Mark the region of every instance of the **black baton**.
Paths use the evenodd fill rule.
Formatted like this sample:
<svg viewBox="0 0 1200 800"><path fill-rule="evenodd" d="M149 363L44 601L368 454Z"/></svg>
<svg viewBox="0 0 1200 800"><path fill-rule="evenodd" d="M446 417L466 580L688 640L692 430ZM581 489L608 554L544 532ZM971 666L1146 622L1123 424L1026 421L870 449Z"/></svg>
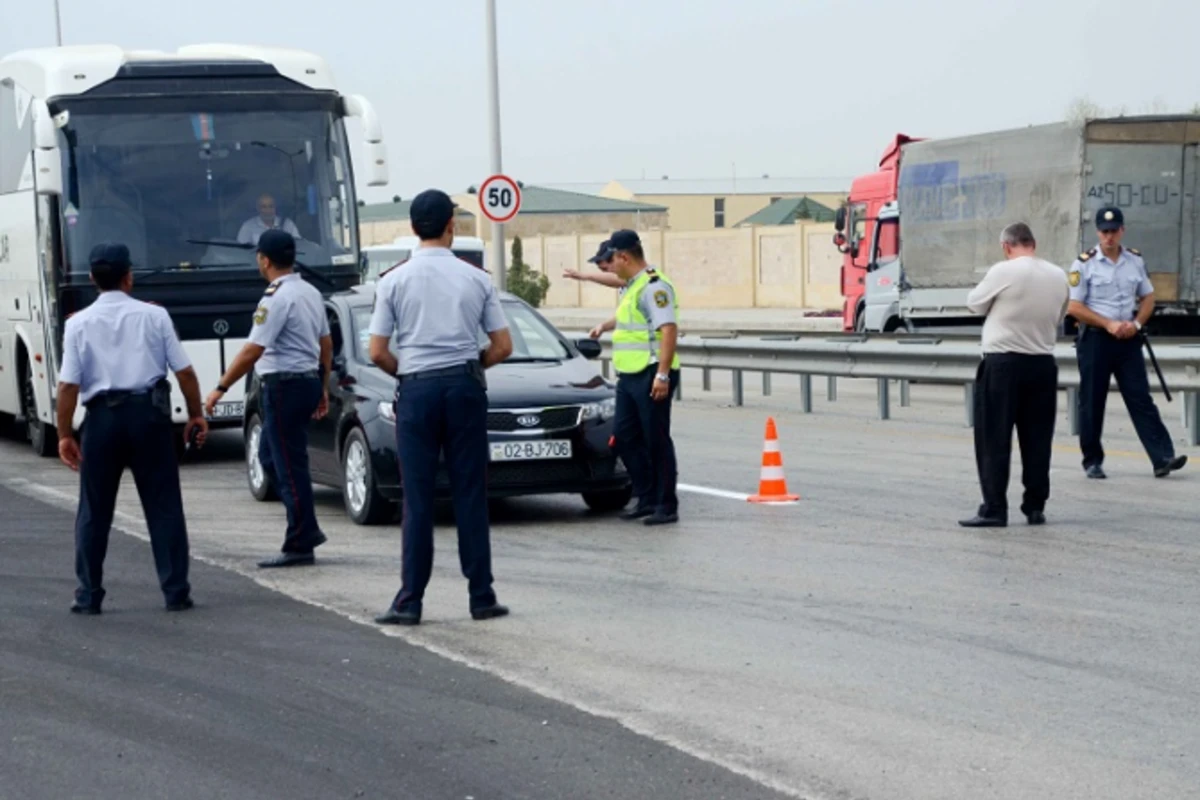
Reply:
<svg viewBox="0 0 1200 800"><path fill-rule="evenodd" d="M1139 330L1139 334L1148 354L1161 385L1167 402L1171 402L1171 395L1168 387L1147 335L1144 330Z"/></svg>

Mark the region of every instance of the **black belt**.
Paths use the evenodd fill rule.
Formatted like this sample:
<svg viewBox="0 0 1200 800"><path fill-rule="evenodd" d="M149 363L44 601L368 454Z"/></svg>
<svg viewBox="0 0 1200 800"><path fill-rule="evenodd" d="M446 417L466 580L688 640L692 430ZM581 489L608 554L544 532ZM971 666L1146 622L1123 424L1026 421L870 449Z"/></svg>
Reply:
<svg viewBox="0 0 1200 800"><path fill-rule="evenodd" d="M474 374L481 366L477 363L473 364L468 362L448 367L425 370L397 375L398 382L403 382L409 380L443 377L465 374Z"/></svg>
<svg viewBox="0 0 1200 800"><path fill-rule="evenodd" d="M299 372L280 372L270 373L260 376L264 383L272 384L285 381L307 379L315 379L319 378L319 372L316 370L310 370Z"/></svg>
<svg viewBox="0 0 1200 800"><path fill-rule="evenodd" d="M149 402L152 398L152 389L142 390L111 390L100 392L84 403L85 408L91 409L100 406L113 407L129 402Z"/></svg>

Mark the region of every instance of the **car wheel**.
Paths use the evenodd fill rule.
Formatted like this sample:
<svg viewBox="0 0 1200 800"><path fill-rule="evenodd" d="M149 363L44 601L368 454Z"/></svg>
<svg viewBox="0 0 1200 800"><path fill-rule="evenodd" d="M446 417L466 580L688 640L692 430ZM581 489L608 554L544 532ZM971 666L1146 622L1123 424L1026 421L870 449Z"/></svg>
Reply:
<svg viewBox="0 0 1200 800"><path fill-rule="evenodd" d="M245 445L245 452L248 486L253 497L259 501L265 501L278 499L274 484L274 479L263 466L259 458L259 452L262 436L262 421L257 415L252 415L246 428Z"/></svg>
<svg viewBox="0 0 1200 800"><path fill-rule="evenodd" d="M393 518L397 506L378 492L369 446L365 435L361 429L355 428L349 434L344 445L342 461L343 473L343 494L346 511L354 523L361 525L372 525Z"/></svg>
<svg viewBox="0 0 1200 800"><path fill-rule="evenodd" d="M598 512L613 512L623 509L629 502L632 497L632 486L623 489L592 492L584 492L582 496L585 503L592 510Z"/></svg>
<svg viewBox="0 0 1200 800"><path fill-rule="evenodd" d="M23 409L26 422L26 435L35 453L42 458L57 455L57 437L53 427L39 420L34 384L32 364L27 363L23 389Z"/></svg>

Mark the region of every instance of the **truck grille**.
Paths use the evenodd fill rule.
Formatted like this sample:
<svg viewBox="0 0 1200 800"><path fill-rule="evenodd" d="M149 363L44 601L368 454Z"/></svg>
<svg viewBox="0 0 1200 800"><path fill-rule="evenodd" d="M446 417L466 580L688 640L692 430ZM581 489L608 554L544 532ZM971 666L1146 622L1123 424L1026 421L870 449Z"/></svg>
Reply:
<svg viewBox="0 0 1200 800"><path fill-rule="evenodd" d="M550 408L526 410L492 410L487 413L487 427L490 432L506 433L533 430L560 430L574 428L580 423L581 407L576 405Z"/></svg>

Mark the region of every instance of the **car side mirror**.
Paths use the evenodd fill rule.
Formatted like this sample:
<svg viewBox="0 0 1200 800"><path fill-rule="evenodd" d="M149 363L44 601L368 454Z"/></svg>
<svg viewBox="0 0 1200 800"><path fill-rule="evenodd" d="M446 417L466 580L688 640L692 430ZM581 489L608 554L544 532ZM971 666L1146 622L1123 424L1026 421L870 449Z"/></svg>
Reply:
<svg viewBox="0 0 1200 800"><path fill-rule="evenodd" d="M592 360L599 358L602 353L602 346L600 342L594 339L588 338L582 338L575 341L576 347L585 358Z"/></svg>

